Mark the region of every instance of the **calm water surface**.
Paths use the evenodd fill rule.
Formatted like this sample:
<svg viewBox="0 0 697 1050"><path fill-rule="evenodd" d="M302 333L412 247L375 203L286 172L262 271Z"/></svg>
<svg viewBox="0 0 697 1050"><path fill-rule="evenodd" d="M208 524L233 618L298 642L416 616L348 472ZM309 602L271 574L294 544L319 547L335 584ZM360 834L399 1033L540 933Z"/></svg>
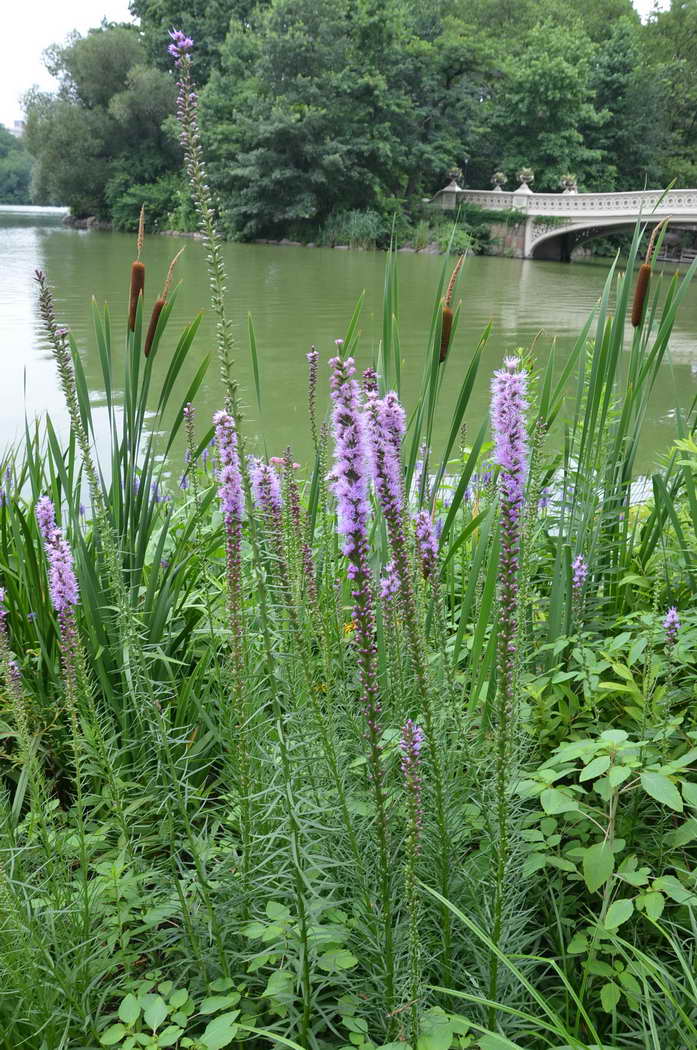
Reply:
<svg viewBox="0 0 697 1050"><path fill-rule="evenodd" d="M308 457L305 352L315 343L325 360L332 354L335 338L343 335L359 295L365 290L359 357L362 365L371 364L380 339L385 256L381 253L231 244L224 249L229 278L228 307L237 335L236 369L248 409L249 428L258 441L263 430L271 455L290 443L298 460ZM92 294L100 304L108 299L112 317L115 356L124 344L130 264L134 254L133 236L64 229L60 213L0 207L0 327L3 361L0 389L0 448L21 435L25 419L48 411L65 430L65 415L53 364L39 324L33 271L45 269L55 290L58 316L72 331L80 347L98 421L103 403L98 357L89 313ZM605 265L577 263L570 265L473 256L465 262L458 290L463 302L460 325L451 352L438 438L446 433L459 382L485 325L494 323L467 421L473 433L488 407L488 376L506 354L535 340L539 357L545 360L556 339L559 368L598 297L606 271ZM205 315L194 345L188 379L205 353L212 352L211 366L198 400L201 429L222 402L214 351L214 326L208 310L205 256L201 244L188 238L152 237L146 242L146 314L161 288L170 258L182 245L186 249L177 267L182 283L166 341L160 348L155 367L163 373L180 330L199 310ZM646 424L640 465L646 470L674 436L675 404L687 408L697 393L697 287L691 287L683 305ZM410 408L418 392L433 300L443 261L440 256L398 255L403 396ZM263 418L255 410L247 327L248 313L253 316L262 373Z"/></svg>

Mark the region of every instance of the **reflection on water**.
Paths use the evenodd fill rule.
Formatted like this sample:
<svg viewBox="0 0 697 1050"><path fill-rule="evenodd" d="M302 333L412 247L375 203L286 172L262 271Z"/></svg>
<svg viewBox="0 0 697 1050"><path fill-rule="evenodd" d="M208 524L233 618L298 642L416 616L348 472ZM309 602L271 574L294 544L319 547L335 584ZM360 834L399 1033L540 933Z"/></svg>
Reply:
<svg viewBox="0 0 697 1050"><path fill-rule="evenodd" d="M249 425L254 435L262 429L255 412L247 331L247 314L253 315L263 383L263 428L270 452L292 445L297 459L308 456L305 353L314 343L326 361L347 325L359 295L365 290L359 357L361 365L370 364L380 339L385 255L379 253L232 244L224 248L229 277L228 306L237 337L236 371L249 408ZM79 344L95 406L101 403L99 364L89 316L91 295L100 303L109 297L116 359L124 343L129 271L134 249L134 237L64 229L59 215L0 208L0 327L4 351L3 383L0 387L0 440L3 444L23 431L25 406L30 416L49 410L58 420L65 420L54 368L38 323L33 270L43 268L55 289L58 315L71 328ZM487 322L494 322L467 421L473 433L488 409L488 375L506 353L534 342L539 359L546 360L555 340L558 371L598 296L606 273L605 265L548 263L473 256L464 263L459 288L463 311L451 353L436 440L444 435L466 364ZM182 245L186 249L177 268L182 283L167 341L161 347L155 367L164 370L181 327L201 310L204 314L188 373L181 383L182 393L203 354L213 353L209 373L198 399L202 427L221 402L214 350L214 325L208 313L205 258L202 244L187 238L152 237L146 242L146 312L160 291L170 258ZM697 290L690 288L682 306L669 354L653 395L642 454L642 468L648 469L656 451L664 450L674 435L675 403L686 409L697 392ZM441 257L398 255L403 396L411 407L419 386L434 294L444 261Z"/></svg>

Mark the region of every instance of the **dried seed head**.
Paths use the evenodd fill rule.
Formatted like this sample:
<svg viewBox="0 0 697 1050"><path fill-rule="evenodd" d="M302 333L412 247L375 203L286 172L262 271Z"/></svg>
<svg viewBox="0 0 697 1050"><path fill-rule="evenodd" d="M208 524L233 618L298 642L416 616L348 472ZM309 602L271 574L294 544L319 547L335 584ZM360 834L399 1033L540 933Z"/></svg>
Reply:
<svg viewBox="0 0 697 1050"><path fill-rule="evenodd" d="M142 205L140 210L137 240L137 259L140 260L144 242L144 205Z"/></svg>
<svg viewBox="0 0 697 1050"><path fill-rule="evenodd" d="M181 248L173 258L169 266L166 278L161 295L161 300L166 301L170 290L175 266L183 252L185 248Z"/></svg>
<svg viewBox="0 0 697 1050"><path fill-rule="evenodd" d="M451 308L447 305L443 307L442 315L441 334L439 362L443 363L446 359L449 346L453 319L453 313Z"/></svg>

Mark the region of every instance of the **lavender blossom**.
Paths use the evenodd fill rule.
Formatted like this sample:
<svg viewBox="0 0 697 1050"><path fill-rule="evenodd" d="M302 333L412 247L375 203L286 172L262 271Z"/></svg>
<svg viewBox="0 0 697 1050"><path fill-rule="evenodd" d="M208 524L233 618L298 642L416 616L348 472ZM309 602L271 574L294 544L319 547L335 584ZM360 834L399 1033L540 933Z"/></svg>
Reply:
<svg viewBox="0 0 697 1050"><path fill-rule="evenodd" d="M676 606L670 606L663 621L663 626L665 633L665 640L666 646L669 650L676 644L678 633L681 627L681 622Z"/></svg>
<svg viewBox="0 0 697 1050"><path fill-rule="evenodd" d="M438 540L436 534L436 530L430 515L427 510L421 510L414 518L415 535L417 552L423 575L427 579L432 577L437 564L438 552Z"/></svg>
<svg viewBox="0 0 697 1050"><path fill-rule="evenodd" d="M397 522L402 520L404 501L401 462L401 445L405 430L405 414L397 396L393 391L380 400L375 393L369 394L367 401L367 416L372 458L373 477L379 500L389 528L391 523L397 528Z"/></svg>
<svg viewBox="0 0 697 1050"><path fill-rule="evenodd" d="M249 466L252 494L255 504L261 511L272 519L279 517L282 507L282 500L280 479L274 467L255 457L249 457Z"/></svg>
<svg viewBox="0 0 697 1050"><path fill-rule="evenodd" d="M580 597L589 572L588 564L582 554L578 554L571 564L572 574L572 589L573 593L576 598Z"/></svg>
<svg viewBox="0 0 697 1050"><path fill-rule="evenodd" d="M369 394L378 391L378 375L375 369L368 367L363 372L362 377L364 394L368 395Z"/></svg>
<svg viewBox="0 0 697 1050"><path fill-rule="evenodd" d="M337 530L344 539L342 553L350 559L366 557L367 524L369 513L368 488L368 453L363 415L361 410L358 385L354 378L356 365L351 357L345 360L337 357L329 361L332 369L331 392L333 404L332 420L336 444L334 456L335 464L329 478L337 503Z"/></svg>
<svg viewBox="0 0 697 1050"><path fill-rule="evenodd" d="M48 497L43 497L37 502L36 515L40 530L42 534L49 563L49 586L52 602L56 611L60 613L77 604L79 596L77 580L73 568L73 562L71 550L60 529L55 526L55 511L52 503Z"/></svg>
<svg viewBox="0 0 697 1050"><path fill-rule="evenodd" d="M223 514L242 521L244 501L238 449L237 434L232 416L220 410L214 416L216 446L220 465L217 472L218 494Z"/></svg>
<svg viewBox="0 0 697 1050"><path fill-rule="evenodd" d="M173 29L169 31L169 36L172 40L167 49L169 54L175 58L177 66L179 66L183 57L193 48L193 40L187 36L180 30Z"/></svg>
<svg viewBox="0 0 697 1050"><path fill-rule="evenodd" d="M395 598L399 591L399 580L396 573L394 562L390 561L386 565L380 581L380 595L383 602L389 603Z"/></svg>

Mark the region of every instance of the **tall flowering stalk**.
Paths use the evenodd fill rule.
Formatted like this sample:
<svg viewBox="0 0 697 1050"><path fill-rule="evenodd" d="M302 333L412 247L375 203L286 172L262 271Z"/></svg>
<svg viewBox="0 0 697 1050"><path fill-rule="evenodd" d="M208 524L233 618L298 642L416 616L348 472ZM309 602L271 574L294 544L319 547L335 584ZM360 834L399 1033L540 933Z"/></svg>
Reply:
<svg viewBox="0 0 697 1050"><path fill-rule="evenodd" d="M313 609L317 612L317 591L316 570L311 549L306 539L299 489L295 474L295 468L299 465L293 463L290 448L287 448L282 462L289 523L294 545L296 549L302 572L301 587L305 589Z"/></svg>
<svg viewBox="0 0 697 1050"><path fill-rule="evenodd" d="M330 479L337 506L337 529L343 541L342 552L348 561L348 575L352 586L354 637L365 721L370 781L375 798L384 964L384 1005L388 1014L394 1007L394 964L388 823L383 779L380 717L381 711L378 682L372 576L368 560L369 479L370 475L367 441L354 360L350 357L345 360L337 356L330 361L331 375L332 424L335 441L334 464Z"/></svg>
<svg viewBox="0 0 697 1050"><path fill-rule="evenodd" d="M306 359L308 363L308 409L311 432L316 456L319 448L319 438L316 417L316 396L317 388L319 353L313 345L310 350L306 355Z"/></svg>
<svg viewBox="0 0 697 1050"><path fill-rule="evenodd" d="M668 609L663 622L663 627L665 634L665 647L668 652L672 652L677 640L678 633L681 627L681 621L676 607L672 606Z"/></svg>
<svg viewBox="0 0 697 1050"><path fill-rule="evenodd" d="M405 524L405 505L401 461L401 448L406 426L405 414L396 393L390 392L381 399L373 391L367 396L366 411L372 458L373 477L378 498L386 522L392 557L393 571L399 583L399 600L413 669L424 713L435 795L435 809L440 841L440 892L447 900L450 884L450 842L447 829L442 765L438 749L434 723L433 700L425 659L425 643L419 619ZM449 909L443 906L442 917L444 940L444 984L450 980L451 939L451 919Z"/></svg>
<svg viewBox="0 0 697 1050"><path fill-rule="evenodd" d="M494 458L500 469L499 480L501 549L498 578L497 695L494 717L496 748L496 817L497 823L494 922L492 940L498 946L502 930L506 870L509 858L509 800L516 703L515 689L518 631L519 565L522 519L529 458L525 415L527 408L527 373L519 368L519 358L506 358L503 369L495 371L492 382L491 423L495 446ZM494 1002L497 994L498 958L492 954L489 997Z"/></svg>
<svg viewBox="0 0 697 1050"><path fill-rule="evenodd" d="M417 887L417 864L420 851L423 819L422 784L422 749L425 737L420 726L409 719L402 728L400 739L400 764L407 810L405 856L405 897L409 927L409 982L408 995L410 1003L411 1036L412 1047L416 1048L418 1037L419 1002L422 995L422 973L419 926L420 914L420 905Z"/></svg>
<svg viewBox="0 0 697 1050"><path fill-rule="evenodd" d="M77 706L78 692L79 646L75 610L79 597L78 583L73 568L72 552L60 529L56 525L54 507L50 499L44 495L36 504L36 518L43 541L48 563L49 590L52 604L57 614L60 631L59 641L66 693L67 707L71 723L76 761L79 766Z"/></svg>
<svg viewBox="0 0 697 1050"><path fill-rule="evenodd" d="M170 33L171 42L168 47L169 54L174 58L178 73L177 117L180 127L180 141L185 153L186 168L207 254L208 271L212 306L216 317L217 349L220 372L226 397L226 407L234 419L238 434L241 420L237 399L237 385L231 374L234 341L232 324L225 311L226 274L224 266L221 241L216 228L214 199L208 183L202 149L198 116L198 97L193 89L191 53L195 43L180 30L172 29Z"/></svg>

